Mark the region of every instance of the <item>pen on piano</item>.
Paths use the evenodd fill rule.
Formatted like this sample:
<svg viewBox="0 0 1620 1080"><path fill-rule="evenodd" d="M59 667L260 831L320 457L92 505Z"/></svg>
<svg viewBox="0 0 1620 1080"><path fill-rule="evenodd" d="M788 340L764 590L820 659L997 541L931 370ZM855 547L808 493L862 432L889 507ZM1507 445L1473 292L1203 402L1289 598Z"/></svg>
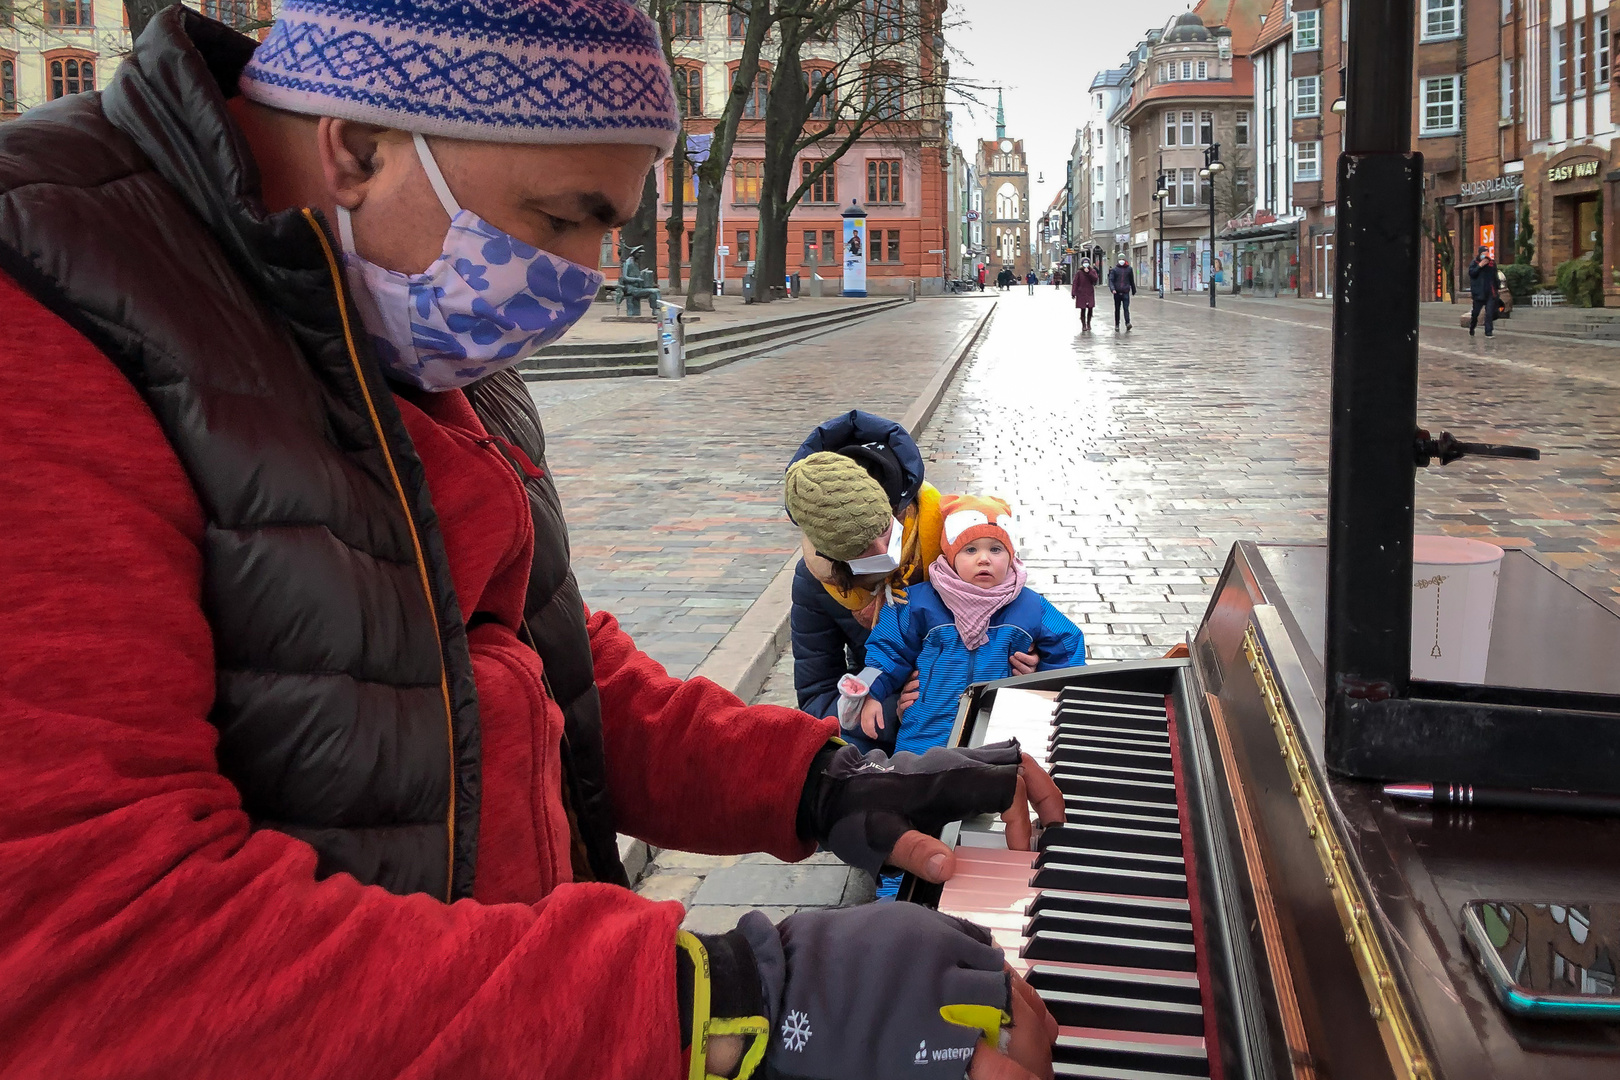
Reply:
<svg viewBox="0 0 1620 1080"><path fill-rule="evenodd" d="M1412 782L1384 785L1383 792L1388 797L1449 807L1505 809L1553 813L1620 816L1620 796L1540 789L1518 790L1454 784Z"/></svg>

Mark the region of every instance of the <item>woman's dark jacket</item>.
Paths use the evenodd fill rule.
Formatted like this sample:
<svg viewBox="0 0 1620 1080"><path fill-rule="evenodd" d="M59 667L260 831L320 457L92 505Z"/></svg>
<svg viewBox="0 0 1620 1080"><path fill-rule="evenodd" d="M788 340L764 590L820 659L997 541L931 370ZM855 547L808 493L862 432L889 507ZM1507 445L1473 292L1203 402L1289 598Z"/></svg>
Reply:
<svg viewBox="0 0 1620 1080"><path fill-rule="evenodd" d="M846 674L860 672L865 666L865 646L869 631L856 620L854 614L837 601L801 560L795 572L790 623L794 661L794 679L799 709L818 717L837 715L838 681ZM856 447L882 447L898 466L902 480L888 491L896 517L915 500L924 478L923 461L913 438L899 423L857 409L819 425L792 456L789 465L817 451L841 452ZM886 725L892 734L896 696L885 702Z"/></svg>
<svg viewBox="0 0 1620 1080"><path fill-rule="evenodd" d="M348 301L331 234L315 210L266 213L248 148L225 105L256 43L179 5L156 15L104 92L55 100L0 128L0 269L104 351L142 395L184 466L206 515L202 599L214 633L219 768L237 788L256 826L294 835L315 847L321 876L343 871L397 893L424 892L446 900L473 894L482 781L478 703L464 622L419 458ZM568 568L566 532L549 478L528 482L536 538L525 620L567 724L563 750L577 872L622 883L603 769L599 709L582 605ZM520 381L509 375L468 395L489 429L544 460L539 425Z"/></svg>

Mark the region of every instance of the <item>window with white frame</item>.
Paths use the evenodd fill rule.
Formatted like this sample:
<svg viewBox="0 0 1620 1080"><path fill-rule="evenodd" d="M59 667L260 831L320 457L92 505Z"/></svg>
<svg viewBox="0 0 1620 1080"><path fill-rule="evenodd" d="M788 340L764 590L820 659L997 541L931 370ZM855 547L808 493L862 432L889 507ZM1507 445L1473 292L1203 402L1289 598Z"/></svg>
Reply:
<svg viewBox="0 0 1620 1080"><path fill-rule="evenodd" d="M1312 75L1294 79L1294 109L1293 114L1296 118L1307 117L1315 117L1320 115L1320 76Z"/></svg>
<svg viewBox="0 0 1620 1080"><path fill-rule="evenodd" d="M1514 0L1502 0L1501 23L1507 24L1513 21L1513 16Z"/></svg>
<svg viewBox="0 0 1620 1080"><path fill-rule="evenodd" d="M1178 114L1173 111L1165 113L1165 131L1164 146L1177 146Z"/></svg>
<svg viewBox="0 0 1620 1080"><path fill-rule="evenodd" d="M1189 60L1181 62L1181 79L1189 81L1193 78L1193 68L1192 61Z"/></svg>
<svg viewBox="0 0 1620 1080"><path fill-rule="evenodd" d="M1611 40L1609 32L1609 14L1605 12L1594 16L1594 43L1596 51L1594 68L1595 72L1596 90L1601 91L1606 88L1611 78Z"/></svg>
<svg viewBox="0 0 1620 1080"><path fill-rule="evenodd" d="M1552 39L1553 66L1552 95L1555 100L1564 98L1568 92L1569 61L1568 38L1568 26L1558 26L1553 28Z"/></svg>
<svg viewBox="0 0 1620 1080"><path fill-rule="evenodd" d="M1235 141L1238 146L1249 146L1250 132L1250 114L1247 110L1237 111L1235 118Z"/></svg>
<svg viewBox="0 0 1620 1080"><path fill-rule="evenodd" d="M1198 60L1196 67L1196 78L1199 80L1206 80L1208 77L1208 65L1206 60Z"/></svg>
<svg viewBox="0 0 1620 1080"><path fill-rule="evenodd" d="M1166 81L1166 65L1163 63L1159 63L1156 68L1156 81L1161 83Z"/></svg>
<svg viewBox="0 0 1620 1080"><path fill-rule="evenodd" d="M1573 70L1575 91L1580 94L1587 89L1587 25L1584 19L1574 22Z"/></svg>
<svg viewBox="0 0 1620 1080"><path fill-rule="evenodd" d="M1297 51L1315 50L1319 48L1319 10L1296 11L1294 17L1293 48Z"/></svg>
<svg viewBox="0 0 1620 1080"><path fill-rule="evenodd" d="M1213 143L1213 129L1214 113L1209 111L1199 113L1199 145L1209 145Z"/></svg>
<svg viewBox="0 0 1620 1080"><path fill-rule="evenodd" d="M1515 89L1515 63L1512 59L1502 61L1500 78L1501 100L1500 119L1510 121L1514 118L1513 106Z"/></svg>
<svg viewBox="0 0 1620 1080"><path fill-rule="evenodd" d="M1184 111L1181 115L1181 144L1187 146L1196 145L1195 114L1191 111Z"/></svg>
<svg viewBox="0 0 1620 1080"><path fill-rule="evenodd" d="M1105 202L1099 199L1095 204L1095 217L1098 222L1103 221L1105 214Z"/></svg>
<svg viewBox="0 0 1620 1080"><path fill-rule="evenodd" d="M1422 105L1420 134L1425 135L1455 134L1459 129L1460 75L1421 79L1421 99Z"/></svg>
<svg viewBox="0 0 1620 1080"><path fill-rule="evenodd" d="M1294 161L1295 165L1294 180L1298 182L1312 182L1321 180L1320 153L1321 143L1313 141L1294 144Z"/></svg>
<svg viewBox="0 0 1620 1080"><path fill-rule="evenodd" d="M1199 205L1197 199L1197 171L1190 168L1185 168L1180 171L1181 177L1181 205L1187 207Z"/></svg>
<svg viewBox="0 0 1620 1080"><path fill-rule="evenodd" d="M1424 17L1422 35L1425 40L1458 36L1460 25L1460 0L1424 0L1423 9Z"/></svg>

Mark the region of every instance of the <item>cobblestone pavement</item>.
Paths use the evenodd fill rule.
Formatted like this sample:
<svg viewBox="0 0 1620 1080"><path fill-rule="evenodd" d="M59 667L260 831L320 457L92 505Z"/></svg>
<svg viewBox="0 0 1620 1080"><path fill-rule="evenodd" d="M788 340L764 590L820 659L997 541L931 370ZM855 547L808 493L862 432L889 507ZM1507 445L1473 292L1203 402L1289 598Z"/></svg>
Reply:
<svg viewBox="0 0 1620 1080"><path fill-rule="evenodd" d="M805 295L797 299L786 299L766 305L757 304L745 305L742 297L729 295L715 297L715 310L709 312L687 311L686 320L692 332L739 327L764 320L787 316L816 314L882 302L893 297L849 298L834 296L815 298ZM598 301L562 341L562 347L590 343L650 341L656 339L656 323L649 322L606 321L624 316L625 307ZM644 318L652 319L651 307L643 304ZM684 299L677 298L674 302L684 306Z"/></svg>
<svg viewBox="0 0 1620 1080"><path fill-rule="evenodd" d="M1232 302L1213 312L1200 302L1136 298L1134 332L1117 335L1100 308L1092 335L1082 335L1066 298L1043 291L1004 298L987 335L946 396L923 441L929 479L943 490L999 494L1013 502L1032 585L1083 626L1093 658L1156 656L1196 626L1229 547L1236 539L1318 541L1325 535L1330 311L1324 306ZM1463 329L1423 327L1420 414L1431 429L1542 448L1542 462L1466 461L1419 474L1419 529L1532 545L1538 556L1609 607L1620 610L1620 359L1592 343L1470 338Z"/></svg>
<svg viewBox="0 0 1620 1080"><path fill-rule="evenodd" d="M614 613L643 648L677 676L689 675L766 586L798 543L781 505L781 472L792 452L817 423L855 405L898 418L960 338L986 310L986 301L969 298L926 300L871 317L840 330L705 374L671 382L647 377L529 384L548 434L547 456L562 498L572 544L573 564L587 603Z"/></svg>

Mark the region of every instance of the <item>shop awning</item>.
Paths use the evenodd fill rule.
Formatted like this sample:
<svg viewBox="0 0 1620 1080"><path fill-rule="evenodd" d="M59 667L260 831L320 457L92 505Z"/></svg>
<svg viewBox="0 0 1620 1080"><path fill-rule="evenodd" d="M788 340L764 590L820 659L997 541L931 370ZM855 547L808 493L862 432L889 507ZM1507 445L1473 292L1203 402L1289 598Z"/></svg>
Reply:
<svg viewBox="0 0 1620 1080"><path fill-rule="evenodd" d="M1288 239L1297 237L1298 225L1303 217L1297 215L1286 218L1281 218L1265 224L1225 230L1218 235L1221 240L1253 240Z"/></svg>

